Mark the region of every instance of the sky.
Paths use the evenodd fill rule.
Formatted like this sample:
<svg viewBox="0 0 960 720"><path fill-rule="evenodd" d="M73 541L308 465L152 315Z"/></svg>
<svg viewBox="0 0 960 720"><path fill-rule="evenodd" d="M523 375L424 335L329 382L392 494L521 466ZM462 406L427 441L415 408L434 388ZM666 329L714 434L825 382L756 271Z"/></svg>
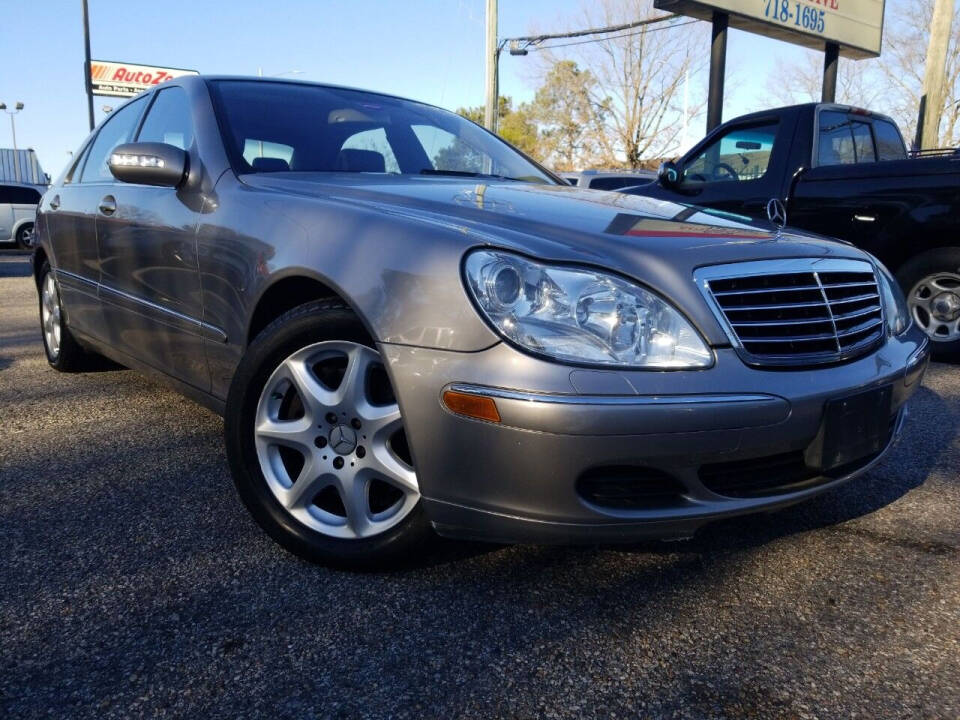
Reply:
<svg viewBox="0 0 960 720"><path fill-rule="evenodd" d="M484 102L484 0L183 0L89 0L92 58L193 69L207 74L277 75L297 70L296 78L383 91L452 109ZM19 100L26 106L15 118L18 148L34 147L44 168L54 179L89 132L83 79L82 0L0 0L0 15L4 28L0 67L0 99L10 108ZM727 68L739 79L728 83L724 119L769 105L764 96L770 73L782 71L776 60L798 63L804 50L788 44L732 30L728 42ZM585 0L499 0L499 37L570 30ZM537 84L533 55L515 58L504 52L501 60L500 93L521 102L532 99ZM103 116L102 107L119 105L121 98L94 97L98 123ZM0 147L11 147L10 124L0 117ZM705 93L706 82L700 77L691 84L691 92ZM704 57L709 54L709 33L702 33ZM698 139L704 128L691 128L691 141ZM751 82L742 82L746 68Z"/></svg>

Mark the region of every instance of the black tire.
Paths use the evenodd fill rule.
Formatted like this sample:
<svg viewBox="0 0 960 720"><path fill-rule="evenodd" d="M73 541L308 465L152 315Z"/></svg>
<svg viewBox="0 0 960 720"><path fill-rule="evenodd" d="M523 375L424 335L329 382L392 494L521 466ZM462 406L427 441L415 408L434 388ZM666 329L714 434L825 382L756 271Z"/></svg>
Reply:
<svg viewBox="0 0 960 720"><path fill-rule="evenodd" d="M259 334L243 356L231 384L226 407L224 431L227 455L235 485L244 504L261 528L282 547L304 559L329 566L355 570L373 570L390 569L409 563L433 535L421 501L396 525L378 535L359 539L341 539L326 535L300 522L283 507L268 486L258 460L253 429L258 402L264 387L274 370L294 352L318 342L330 340L349 341L375 348L368 334L353 312L341 300L325 299L304 304L282 315Z"/></svg>
<svg viewBox="0 0 960 720"><path fill-rule="evenodd" d="M44 329L43 300L43 289L48 277L52 275L49 262L44 261L40 269L38 288L38 305L40 314L41 336L49 365L60 372L79 372L85 370L90 362L91 358L73 336L68 327L66 315L62 311L60 303L59 286L57 285L56 301L60 309L60 342L59 347L56 351L49 346L46 333Z"/></svg>
<svg viewBox="0 0 960 720"><path fill-rule="evenodd" d="M896 273L897 279L909 302L911 292L923 279L939 273L950 273L954 275L960 275L960 247L946 247L926 251L906 262ZM931 336L931 351L934 359L953 362L960 361L960 340L950 341L941 341Z"/></svg>
<svg viewBox="0 0 960 720"><path fill-rule="evenodd" d="M27 240L33 237L34 223L26 223L20 227L17 231L15 240L16 244L19 249L27 250L32 248L32 240Z"/></svg>

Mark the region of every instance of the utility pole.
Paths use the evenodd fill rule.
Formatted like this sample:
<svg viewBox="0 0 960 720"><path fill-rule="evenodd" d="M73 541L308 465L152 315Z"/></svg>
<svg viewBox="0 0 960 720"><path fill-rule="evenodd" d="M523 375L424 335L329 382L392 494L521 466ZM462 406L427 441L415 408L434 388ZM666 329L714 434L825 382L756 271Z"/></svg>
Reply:
<svg viewBox="0 0 960 720"><path fill-rule="evenodd" d="M492 132L496 132L498 103L498 66L497 15L497 0L486 0L486 33L485 52L486 60L485 64L486 74L485 80L486 94L484 120L484 126Z"/></svg>
<svg viewBox="0 0 960 720"><path fill-rule="evenodd" d="M91 76L91 57L90 44L89 23L88 0L82 0L85 51L84 72L84 80L88 103L88 111L89 129L92 131L95 125L94 110L94 105Z"/></svg>
<svg viewBox="0 0 960 720"><path fill-rule="evenodd" d="M930 34L925 65L923 89L918 120L918 131L916 144L918 149L936 148L939 143L939 128L944 100L946 57L950 38L954 7L954 0L936 0L930 27Z"/></svg>

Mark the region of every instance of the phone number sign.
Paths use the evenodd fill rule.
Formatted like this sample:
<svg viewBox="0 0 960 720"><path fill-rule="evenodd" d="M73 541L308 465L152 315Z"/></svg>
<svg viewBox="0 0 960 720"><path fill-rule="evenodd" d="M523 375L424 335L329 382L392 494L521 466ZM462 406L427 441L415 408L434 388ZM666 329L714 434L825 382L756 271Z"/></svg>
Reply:
<svg viewBox="0 0 960 720"><path fill-rule="evenodd" d="M822 51L826 42L839 44L843 56L858 59L879 56L881 51L885 0L655 0L655 8L710 21L715 11L727 13L731 27L772 37Z"/></svg>

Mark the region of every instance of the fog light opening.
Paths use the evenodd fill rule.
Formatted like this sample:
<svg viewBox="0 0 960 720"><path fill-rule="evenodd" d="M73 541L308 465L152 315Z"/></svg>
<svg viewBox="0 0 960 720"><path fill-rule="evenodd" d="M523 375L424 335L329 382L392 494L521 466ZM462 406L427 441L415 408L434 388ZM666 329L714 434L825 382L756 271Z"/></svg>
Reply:
<svg viewBox="0 0 960 720"><path fill-rule="evenodd" d="M501 419L494 400L489 397L450 390L443 392L443 403L452 413L489 422L500 423Z"/></svg>

